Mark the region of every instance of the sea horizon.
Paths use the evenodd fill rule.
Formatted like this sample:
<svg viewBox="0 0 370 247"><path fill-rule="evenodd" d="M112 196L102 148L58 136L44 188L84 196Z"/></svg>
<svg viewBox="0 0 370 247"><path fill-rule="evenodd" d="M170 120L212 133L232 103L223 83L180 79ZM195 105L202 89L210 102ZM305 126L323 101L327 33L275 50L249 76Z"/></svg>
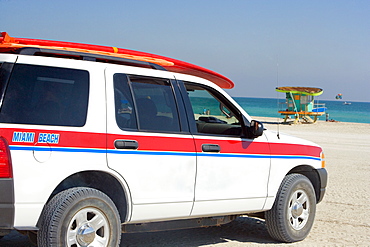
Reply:
<svg viewBox="0 0 370 247"><path fill-rule="evenodd" d="M342 122L367 123L370 124L370 102L353 101L345 100L327 100L315 99L315 104L324 104L327 109L326 112L328 115L325 114L319 117L318 116L318 120L325 121L328 116L327 120ZM283 116L277 111L284 109L285 98L265 98L243 97L232 97L248 114L252 116L266 117L283 118ZM351 104L343 104L346 102Z"/></svg>

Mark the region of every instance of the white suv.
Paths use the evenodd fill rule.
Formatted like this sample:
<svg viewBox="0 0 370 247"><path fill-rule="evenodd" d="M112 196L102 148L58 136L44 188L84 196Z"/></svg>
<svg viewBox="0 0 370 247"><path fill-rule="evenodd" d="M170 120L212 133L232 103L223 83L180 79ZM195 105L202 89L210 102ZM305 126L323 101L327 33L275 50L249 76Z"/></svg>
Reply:
<svg viewBox="0 0 370 247"><path fill-rule="evenodd" d="M327 179L322 150L318 145L307 141L274 133L264 129L262 123L255 121L229 96L213 82L200 77L168 70L154 62L143 62L140 56L124 58L110 54L78 49L63 49L40 44L22 45L15 39L9 40L4 32L0 45L0 237L14 229L26 232L38 246L119 246L121 232L134 232L208 226L227 223L239 216L251 214L265 218L268 231L277 240L287 242L300 241L307 236L313 224L316 206L324 196ZM212 73L204 69L203 73Z"/></svg>

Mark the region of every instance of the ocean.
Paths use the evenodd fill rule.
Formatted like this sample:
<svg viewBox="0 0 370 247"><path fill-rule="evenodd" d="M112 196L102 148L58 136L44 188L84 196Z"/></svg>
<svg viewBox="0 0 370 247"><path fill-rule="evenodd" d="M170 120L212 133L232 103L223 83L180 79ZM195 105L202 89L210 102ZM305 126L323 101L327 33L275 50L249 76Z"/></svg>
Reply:
<svg viewBox="0 0 370 247"><path fill-rule="evenodd" d="M325 104L325 107L327 107L326 113L330 114L329 115L329 119L341 122L369 123L370 123L370 102L349 102L352 104L345 105L344 101L340 100L332 101L323 100L319 100L315 99L315 104ZM238 97L234 97L234 100L251 116L269 117L284 118L277 111L283 109L280 103L285 103L285 98L276 99L266 98L256 98ZM325 121L326 117L325 114L317 119Z"/></svg>

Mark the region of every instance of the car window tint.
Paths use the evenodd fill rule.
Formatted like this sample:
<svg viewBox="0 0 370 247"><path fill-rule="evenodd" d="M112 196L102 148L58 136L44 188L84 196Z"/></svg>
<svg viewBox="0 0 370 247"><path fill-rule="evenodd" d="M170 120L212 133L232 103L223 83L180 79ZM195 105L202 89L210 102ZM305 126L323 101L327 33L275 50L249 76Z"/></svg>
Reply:
<svg viewBox="0 0 370 247"><path fill-rule="evenodd" d="M172 132L176 132L180 131L180 127L177 108L175 99L170 81L167 79L154 78L134 76L130 76L130 80L134 96L137 109L139 128L141 130L157 131Z"/></svg>
<svg viewBox="0 0 370 247"><path fill-rule="evenodd" d="M14 68L5 93L0 115L0 122L7 123L28 124L47 125L70 126L82 126L86 123L89 89L89 73L83 70L20 64L16 64Z"/></svg>
<svg viewBox="0 0 370 247"><path fill-rule="evenodd" d="M0 63L0 107L1 107L3 100L4 94L5 96L5 91L7 87L8 80L10 76L10 74L13 64L11 63Z"/></svg>
<svg viewBox="0 0 370 247"><path fill-rule="evenodd" d="M122 129L137 129L137 123L133 100L130 88L129 89L128 79L127 75L123 74L114 74L114 86L115 108L115 114L117 125Z"/></svg>

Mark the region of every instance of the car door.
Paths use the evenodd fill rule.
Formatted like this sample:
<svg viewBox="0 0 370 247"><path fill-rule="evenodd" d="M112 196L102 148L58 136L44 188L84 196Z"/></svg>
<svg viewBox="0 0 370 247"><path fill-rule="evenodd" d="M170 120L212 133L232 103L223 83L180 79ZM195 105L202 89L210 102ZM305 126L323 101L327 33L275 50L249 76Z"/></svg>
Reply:
<svg viewBox="0 0 370 247"><path fill-rule="evenodd" d="M150 71L148 75L128 74L129 69L120 69L106 69L107 93L107 118L108 132L107 143L108 149L107 154L109 167L117 171L127 183L132 206L131 222L158 219L168 219L189 216L193 205L196 167L195 144L192 136L189 132L187 121L175 81L168 78L168 72ZM148 74L148 70L136 68L136 71Z"/></svg>
<svg viewBox="0 0 370 247"><path fill-rule="evenodd" d="M269 146L265 136L263 135L255 139L250 139L243 137L241 124L245 124L240 112L228 98L211 87L193 83L185 82L186 92L183 97L188 97L191 107L189 117L189 122L193 122L196 126L193 130L197 155L197 171L194 208L191 215L222 214L244 212L262 209L267 195L267 188L270 163L270 155Z"/></svg>

